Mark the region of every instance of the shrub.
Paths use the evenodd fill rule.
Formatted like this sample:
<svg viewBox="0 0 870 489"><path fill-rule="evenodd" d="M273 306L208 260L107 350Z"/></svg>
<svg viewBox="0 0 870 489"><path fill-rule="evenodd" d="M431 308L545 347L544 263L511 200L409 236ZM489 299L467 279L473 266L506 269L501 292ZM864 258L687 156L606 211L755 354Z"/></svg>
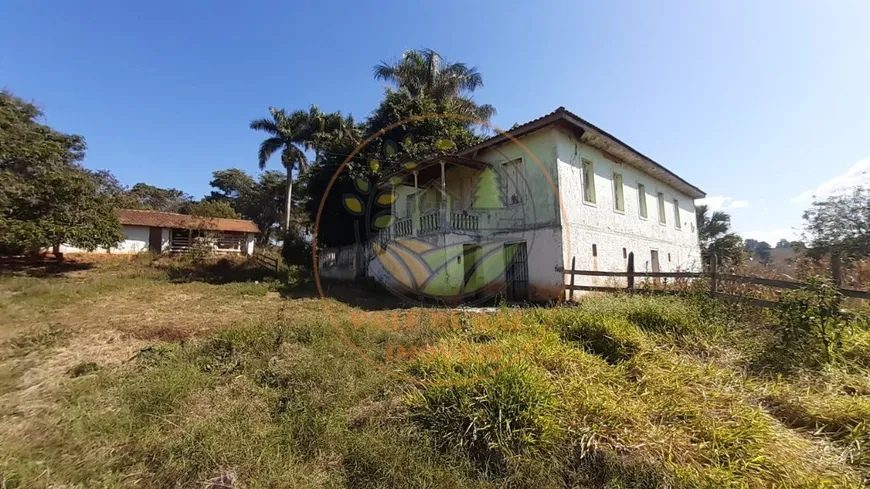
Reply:
<svg viewBox="0 0 870 489"><path fill-rule="evenodd" d="M465 450L471 459L481 464L487 469L502 470L507 459L520 453L545 449L557 438L558 428L555 415L556 399L543 376L524 365L510 364L493 374L470 383L461 382L435 383L426 388L413 391L407 400L411 419L434 435L440 448Z"/></svg>
<svg viewBox="0 0 870 489"><path fill-rule="evenodd" d="M584 349L604 357L608 362L613 363L626 360L634 355L651 347L651 343L639 329L624 318L602 314L586 313L582 312L576 313L572 311L555 315L551 324L564 340L579 343Z"/></svg>
<svg viewBox="0 0 870 489"><path fill-rule="evenodd" d="M783 293L777 309L778 325L776 350L785 354L787 358L808 366L818 366L830 363L843 352L843 339L850 333L852 314L842 308L843 296L833 284L821 277L811 277L805 287Z"/></svg>

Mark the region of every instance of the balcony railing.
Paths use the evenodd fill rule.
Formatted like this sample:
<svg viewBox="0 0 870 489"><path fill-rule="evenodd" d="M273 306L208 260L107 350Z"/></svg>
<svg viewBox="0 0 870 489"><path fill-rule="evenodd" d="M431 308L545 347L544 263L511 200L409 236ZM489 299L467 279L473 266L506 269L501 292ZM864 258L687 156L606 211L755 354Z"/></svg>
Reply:
<svg viewBox="0 0 870 489"><path fill-rule="evenodd" d="M379 233L381 240L418 235L455 232L480 233L480 219L479 215L466 213L448 213L448 219L442 220L442 210L433 210L426 212L419 216L418 225L414 230L414 219L409 217L396 220L393 225Z"/></svg>
<svg viewBox="0 0 870 489"><path fill-rule="evenodd" d="M413 219L409 217L409 218L400 219L395 222L393 226L393 236L400 237L409 236L413 234Z"/></svg>
<svg viewBox="0 0 870 489"><path fill-rule="evenodd" d="M419 224L418 233L423 234L439 231L441 230L441 217L439 211L431 211L421 215Z"/></svg>
<svg viewBox="0 0 870 489"><path fill-rule="evenodd" d="M462 231L468 231L475 232L479 231L479 216L465 213L452 213L450 224L453 230Z"/></svg>

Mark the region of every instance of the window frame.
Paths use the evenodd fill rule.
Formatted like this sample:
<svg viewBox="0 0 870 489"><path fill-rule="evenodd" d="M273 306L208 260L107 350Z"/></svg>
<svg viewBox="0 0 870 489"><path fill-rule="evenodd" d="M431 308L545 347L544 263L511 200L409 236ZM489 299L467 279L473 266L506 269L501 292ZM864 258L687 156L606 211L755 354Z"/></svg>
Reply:
<svg viewBox="0 0 870 489"><path fill-rule="evenodd" d="M648 208L647 201L646 188L645 184L638 182L638 210L639 218L643 220L648 220Z"/></svg>
<svg viewBox="0 0 870 489"><path fill-rule="evenodd" d="M664 193L658 190L657 195L657 201L659 224L664 226L667 225L665 199Z"/></svg>
<svg viewBox="0 0 870 489"><path fill-rule="evenodd" d="M680 230L682 229L681 224L681 214L679 206L679 200L675 198L672 201L674 208L673 213L674 211L675 225L675 229Z"/></svg>
<svg viewBox="0 0 870 489"><path fill-rule="evenodd" d="M524 183L526 178L525 173L524 157L519 157L506 161L501 164L502 174L504 179L502 191L503 189L504 202L506 206L517 205L522 205L526 200L526 196L524 191L520 189L520 182L518 181L514 182L516 187L518 200L515 202L511 201L509 193L510 187L510 178L511 176L508 165L516 164L520 174Z"/></svg>
<svg viewBox="0 0 870 489"><path fill-rule="evenodd" d="M597 200L596 198L594 165L592 161L585 158L581 158L581 173L582 199L584 204L593 206L597 206ZM587 173L587 167L588 169L588 176Z"/></svg>
<svg viewBox="0 0 870 489"><path fill-rule="evenodd" d="M614 212L625 215L624 181L622 173L614 171L612 173L612 186L614 194L614 204L613 206ZM621 202L621 208L619 207Z"/></svg>

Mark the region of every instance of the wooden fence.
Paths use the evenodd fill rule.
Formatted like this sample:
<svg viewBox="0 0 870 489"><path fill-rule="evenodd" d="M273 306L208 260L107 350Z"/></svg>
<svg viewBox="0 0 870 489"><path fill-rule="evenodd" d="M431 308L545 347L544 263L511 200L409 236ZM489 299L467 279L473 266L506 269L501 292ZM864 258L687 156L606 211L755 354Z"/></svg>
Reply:
<svg viewBox="0 0 870 489"><path fill-rule="evenodd" d="M274 272L278 272L280 267L280 258L272 256L262 252L256 252L251 256L260 266Z"/></svg>
<svg viewBox="0 0 870 489"><path fill-rule="evenodd" d="M660 293L679 293L671 290L636 288L635 281L636 277L653 278L696 279L701 278L710 280L709 292L711 296L733 301L740 301L763 307L774 307L778 302L768 300L725 293L720 291L720 284L727 282L755 285L777 289L795 289L803 287L805 283L790 281L738 275L718 272L717 257L712 255L710 269L704 272L654 272L636 271L634 267L634 252L628 254L628 264L626 272L615 272L584 270L576 270L576 258L572 258L571 270L565 270L564 274L570 277L569 285L565 286L569 293L569 300L573 300L574 291L596 291L611 292L618 291ZM605 286L577 285L574 279L579 276L627 278L627 287ZM859 299L870 300L870 291L865 291L839 288L840 292L846 297ZM840 261L836 256L832 261L832 275L835 283L841 283L841 272Z"/></svg>

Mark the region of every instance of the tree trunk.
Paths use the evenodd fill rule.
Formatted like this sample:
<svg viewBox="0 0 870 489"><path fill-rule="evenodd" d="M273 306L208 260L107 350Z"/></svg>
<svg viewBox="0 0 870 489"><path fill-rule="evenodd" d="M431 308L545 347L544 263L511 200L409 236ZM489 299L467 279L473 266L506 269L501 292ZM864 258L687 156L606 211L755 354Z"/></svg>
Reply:
<svg viewBox="0 0 870 489"><path fill-rule="evenodd" d="M284 226L285 234L290 232L290 218L292 202L292 168L288 168L287 173L287 196L285 214L285 221Z"/></svg>
<svg viewBox="0 0 870 489"><path fill-rule="evenodd" d="M60 244L54 244L52 248L52 252L57 262L63 262L64 258L62 253L60 251Z"/></svg>

